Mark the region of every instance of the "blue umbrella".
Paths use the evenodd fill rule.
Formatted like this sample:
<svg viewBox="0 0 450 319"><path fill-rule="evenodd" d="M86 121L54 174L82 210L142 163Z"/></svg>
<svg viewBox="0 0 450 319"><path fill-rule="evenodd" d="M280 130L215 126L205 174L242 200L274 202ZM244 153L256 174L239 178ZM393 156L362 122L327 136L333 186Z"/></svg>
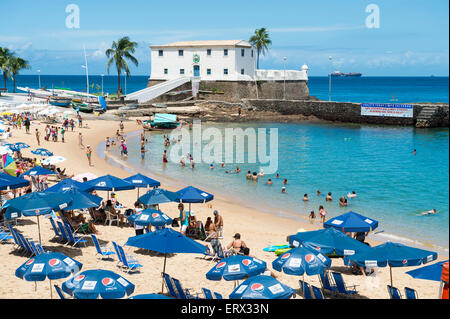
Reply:
<svg viewBox="0 0 450 319"><path fill-rule="evenodd" d="M378 227L378 221L371 219L361 215L354 212L349 212L333 218L324 223L324 228L328 228L332 227L345 232L368 232L373 230Z"/></svg>
<svg viewBox="0 0 450 319"><path fill-rule="evenodd" d="M129 298L130 299L172 299L174 298L165 295L159 294L142 294L138 295L135 295Z"/></svg>
<svg viewBox="0 0 450 319"><path fill-rule="evenodd" d="M134 185L138 190L138 195L137 195L139 198L139 188L155 187L159 187L160 186L160 182L150 178L146 176L139 173L132 176L125 178L124 180Z"/></svg>
<svg viewBox="0 0 450 319"><path fill-rule="evenodd" d="M177 192L179 196L179 201L185 203L204 203L213 200L214 196L214 195L211 194L201 190L192 186L189 186L185 188L178 191Z"/></svg>
<svg viewBox="0 0 450 319"><path fill-rule="evenodd" d="M92 187L93 190L97 190L108 191L108 199L109 197L109 191L118 191L134 189L135 187L134 185L124 180L114 176L110 175L104 175L106 176L99 177L95 179L91 180L85 183Z"/></svg>
<svg viewBox="0 0 450 319"><path fill-rule="evenodd" d="M272 265L275 270L291 275L304 275L305 272L308 275L319 275L324 273L326 269L329 269L331 265L331 261L329 258L313 249L302 247L298 247L290 250L286 252L273 261Z"/></svg>
<svg viewBox="0 0 450 319"><path fill-rule="evenodd" d="M347 264L355 263L361 267L383 267L390 266L391 285L392 287L392 267L397 267L416 266L430 262L437 259L438 254L434 252L407 246L399 243L385 242L387 243L373 247L367 251L358 253L354 255L345 257L343 261Z"/></svg>
<svg viewBox="0 0 450 319"><path fill-rule="evenodd" d="M84 209L94 207L99 207L102 201L101 197L88 193L75 188L71 188L60 192L63 194L68 195L71 199L70 204L63 210L71 211L69 210Z"/></svg>
<svg viewBox="0 0 450 319"><path fill-rule="evenodd" d="M25 216L37 216L39 237L39 242L41 245L41 238L40 229L39 216L48 214L54 211L58 211L69 206L72 200L67 194L57 193L53 193L33 192L7 201L1 208L7 208L7 213L16 212L19 218L22 213Z"/></svg>
<svg viewBox="0 0 450 319"><path fill-rule="evenodd" d="M341 231L333 228L327 228L314 231L302 232L298 232L297 234L289 236L289 244L294 247L301 245L312 248L326 255L332 255L334 254L340 256L352 255L358 252L366 251L371 248L365 244L360 242L357 240L352 238Z"/></svg>
<svg viewBox="0 0 450 319"><path fill-rule="evenodd" d="M165 273L166 261L166 254L171 253L194 253L205 254L207 250L207 247L197 242L170 228L163 228L163 229L154 231L149 233L128 238L128 239L125 245L146 249L162 253L165 255L164 260L163 273ZM163 280L162 287L162 292L163 290L164 282Z"/></svg>
<svg viewBox="0 0 450 319"><path fill-rule="evenodd" d="M260 275L248 279L241 283L229 296L230 299L288 299L295 294L295 290L288 286L283 284L276 279L270 276Z"/></svg>
<svg viewBox="0 0 450 319"><path fill-rule="evenodd" d="M141 226L146 226L150 225L157 226L161 226L168 225L172 223L172 219L168 216L162 212L154 209L147 209L137 212L136 214L130 215L129 220Z"/></svg>
<svg viewBox="0 0 450 319"><path fill-rule="evenodd" d="M81 263L59 252L46 252L38 255L30 259L19 267L14 274L20 278L29 281L44 281L47 277L50 281L50 290L52 294L51 280L65 278L80 271L82 267Z"/></svg>
<svg viewBox="0 0 450 319"><path fill-rule="evenodd" d="M14 144L8 143L4 145L7 146L11 149L11 150L16 152L20 152L20 150L24 148L28 148L30 147L29 145L24 143L19 142Z"/></svg>
<svg viewBox="0 0 450 319"><path fill-rule="evenodd" d="M151 190L142 196L138 198L138 201L143 204L148 206L153 205L164 203L179 201L179 196L177 193L168 191L160 188L156 188L156 189Z"/></svg>
<svg viewBox="0 0 450 319"><path fill-rule="evenodd" d="M52 152L48 150L43 148L38 148L40 149L32 150L31 153L33 154L43 156L53 156L53 153Z"/></svg>
<svg viewBox="0 0 450 319"><path fill-rule="evenodd" d="M63 191L74 188L78 189L82 191L89 192L93 189L90 185L86 185L86 183L82 183L69 178L67 178L56 184L51 187L50 187L43 191L45 193L53 192L54 193L62 192Z"/></svg>
<svg viewBox="0 0 450 319"><path fill-rule="evenodd" d="M0 173L0 190L13 189L29 186L31 182L22 178L15 177L8 174L2 173Z"/></svg>
<svg viewBox="0 0 450 319"><path fill-rule="evenodd" d="M206 279L218 281L222 279L229 281L233 280L235 281L254 276L258 275L262 273L266 270L266 262L256 258L247 256L239 255L235 255L223 259L217 264L206 274Z"/></svg>
<svg viewBox="0 0 450 319"><path fill-rule="evenodd" d="M125 297L123 296L133 294L135 286L130 282L121 276L111 271L98 269L96 270L87 270L70 279L62 284L62 290L78 299L96 299L100 296L105 299L115 299Z"/></svg>
<svg viewBox="0 0 450 319"><path fill-rule="evenodd" d="M27 144L22 142L18 142L14 144L17 148L22 149L24 148L28 148L31 147Z"/></svg>
<svg viewBox="0 0 450 319"><path fill-rule="evenodd" d="M55 172L38 165L33 168L22 174L22 176L26 176L27 175L32 176L47 175L58 174Z"/></svg>
<svg viewBox="0 0 450 319"><path fill-rule="evenodd" d="M406 272L406 274L407 274L414 278L419 279L429 280L436 281L440 282L441 280L443 265L444 263L450 261L448 260L440 262L430 265L426 266L413 270Z"/></svg>

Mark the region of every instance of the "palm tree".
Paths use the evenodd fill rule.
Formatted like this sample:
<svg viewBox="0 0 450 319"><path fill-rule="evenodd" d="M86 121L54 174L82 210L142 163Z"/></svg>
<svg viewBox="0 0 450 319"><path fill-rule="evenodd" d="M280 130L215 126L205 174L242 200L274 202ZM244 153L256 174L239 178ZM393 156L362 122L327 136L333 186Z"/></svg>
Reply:
<svg viewBox="0 0 450 319"><path fill-rule="evenodd" d="M9 74L7 66L7 61L13 54L13 52L12 52L7 48L0 47L0 69L2 70L4 82L4 88L6 88L6 84L7 78Z"/></svg>
<svg viewBox="0 0 450 319"><path fill-rule="evenodd" d="M28 62L28 61L25 60L19 57L12 55L7 59L6 63L8 71L9 74L13 81L13 93L15 93L15 86L16 76L19 72L20 70L25 69L29 69L31 68Z"/></svg>
<svg viewBox="0 0 450 319"><path fill-rule="evenodd" d="M264 56L267 51L272 43L269 36L268 32L265 28L255 29L255 34L250 37L249 41L257 50L257 69L259 69L259 59L261 52Z"/></svg>
<svg viewBox="0 0 450 319"><path fill-rule="evenodd" d="M113 41L112 47L104 52L109 59L107 63L107 69L108 75L111 63L115 63L118 74L118 94L120 95L121 90L120 83L120 77L123 70L128 78L130 75L130 71L126 59L130 60L132 62L138 67L138 60L130 53L134 53L136 48L138 44L129 40L129 37L123 37L117 42Z"/></svg>

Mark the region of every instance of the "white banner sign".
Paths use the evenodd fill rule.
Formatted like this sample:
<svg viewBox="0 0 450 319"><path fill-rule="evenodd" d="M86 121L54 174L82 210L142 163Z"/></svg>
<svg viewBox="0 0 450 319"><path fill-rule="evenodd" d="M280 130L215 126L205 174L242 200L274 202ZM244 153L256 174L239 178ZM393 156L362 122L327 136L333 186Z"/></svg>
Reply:
<svg viewBox="0 0 450 319"><path fill-rule="evenodd" d="M361 106L361 115L366 116L375 116L394 117L398 117L413 118L413 105L405 104L367 104L363 103Z"/></svg>

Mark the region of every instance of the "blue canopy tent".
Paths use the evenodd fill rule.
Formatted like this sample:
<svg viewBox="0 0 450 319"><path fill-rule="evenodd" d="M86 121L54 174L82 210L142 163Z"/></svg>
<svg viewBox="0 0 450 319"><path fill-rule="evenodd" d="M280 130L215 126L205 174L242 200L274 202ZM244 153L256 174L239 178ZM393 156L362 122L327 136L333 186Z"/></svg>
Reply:
<svg viewBox="0 0 450 319"><path fill-rule="evenodd" d="M27 175L31 176L48 175L52 175L57 174L57 173L51 170L50 170L38 165L33 168L22 174L22 176L27 176Z"/></svg>
<svg viewBox="0 0 450 319"><path fill-rule="evenodd" d="M261 274L265 271L267 267L265 262L259 259L252 257L240 255L232 255L234 256L227 257L223 259L218 263L206 274L206 278L210 280L217 281L221 280L222 278L227 281L235 280L235 288L236 286L236 281Z"/></svg>
<svg viewBox="0 0 450 319"><path fill-rule="evenodd" d="M46 252L38 255L30 259L15 270L15 275L18 277L27 281L44 281L47 277L50 281L50 287L51 299L52 297L52 291L51 280L65 278L80 271L82 267L81 263L59 252Z"/></svg>
<svg viewBox="0 0 450 319"><path fill-rule="evenodd" d="M30 181L26 180L22 178L15 177L5 173L0 173L0 190L4 190L20 188L25 187L30 185Z"/></svg>
<svg viewBox="0 0 450 319"><path fill-rule="evenodd" d="M91 190L100 190L108 192L107 198L109 199L109 191L115 191L130 190L136 188L133 184L114 176L108 174L104 176L86 182L87 185L91 186Z"/></svg>
<svg viewBox="0 0 450 319"><path fill-rule="evenodd" d="M241 283L229 296L230 299L288 299L295 294L295 290L284 284L280 282L276 279L270 276L259 275L250 278Z"/></svg>
<svg viewBox="0 0 450 319"><path fill-rule="evenodd" d="M165 273L166 263L166 254L171 253L192 253L205 254L207 250L207 247L197 242L170 228L163 228L163 229L141 235L130 237L125 244L126 245L145 249L162 253L164 253L164 260L163 273ZM161 290L163 293L164 282L163 280Z"/></svg>
<svg viewBox="0 0 450 319"><path fill-rule="evenodd" d="M163 203L174 202L178 202L179 200L179 194L174 192L168 191L160 188L156 188L154 189L149 191L145 194L138 198L138 201L143 204L149 206L154 205L158 205Z"/></svg>
<svg viewBox="0 0 450 319"><path fill-rule="evenodd" d="M295 247L302 245L306 247L312 248L324 254L342 256L352 255L358 252L367 251L370 247L347 235L341 231L333 228L326 228L313 231L304 232L300 232L294 235L289 236L288 239L290 246Z"/></svg>
<svg viewBox="0 0 450 319"><path fill-rule="evenodd" d="M378 227L378 221L371 219L361 215L354 212L349 212L333 218L324 223L324 228L328 228L332 227L345 232L368 232L372 231Z"/></svg>
<svg viewBox="0 0 450 319"><path fill-rule="evenodd" d="M191 203L205 203L210 201L214 199L214 195L211 194L201 190L192 186L188 186L188 187L182 189L176 192L179 196L179 201L183 203L189 203L189 211L191 211Z"/></svg>
<svg viewBox="0 0 450 319"><path fill-rule="evenodd" d="M92 186L88 185L86 184L88 183L82 183L69 178L67 178L56 184L51 187L50 187L43 191L45 193L53 192L54 193L62 192L63 191L74 188L85 192L89 192L92 191Z"/></svg>
<svg viewBox="0 0 450 319"><path fill-rule="evenodd" d="M107 270L96 269L94 270L88 270L78 274L78 276L72 278L62 284L62 290L78 299L96 299L100 296L105 299L114 299L121 298L134 292L135 286L123 277L111 271Z"/></svg>
<svg viewBox="0 0 450 319"><path fill-rule="evenodd" d="M56 193L33 192L7 201L1 208L6 208L6 213L16 212L19 218L21 214L25 216L36 216L37 218L39 235L39 242L41 245L41 239L39 217L41 215L45 215L50 213L54 210L57 211L61 209L64 209L69 206L72 200L67 194Z"/></svg>
<svg viewBox="0 0 450 319"><path fill-rule="evenodd" d="M137 189L137 196L139 199L139 188L155 187L159 187L160 186L160 182L150 178L146 176L139 173L134 175L133 175L124 179L126 181L134 185Z"/></svg>
<svg viewBox="0 0 450 319"><path fill-rule="evenodd" d="M357 266L364 267L383 267L390 266L390 272L391 286L393 286L392 282L392 267L397 267L416 266L430 262L437 259L438 253L408 246L399 243L385 242L387 243L373 247L367 251L358 253L344 258L344 262L348 265L355 262Z"/></svg>

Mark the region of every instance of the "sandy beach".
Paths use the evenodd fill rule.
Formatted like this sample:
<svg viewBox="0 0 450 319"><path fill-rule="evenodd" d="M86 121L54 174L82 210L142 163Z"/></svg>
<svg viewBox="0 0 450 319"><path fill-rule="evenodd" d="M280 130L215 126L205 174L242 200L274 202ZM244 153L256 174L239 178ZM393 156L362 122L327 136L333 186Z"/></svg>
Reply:
<svg viewBox="0 0 450 319"><path fill-rule="evenodd" d="M286 244L286 236L296 233L300 229L310 230L322 228L318 220L312 225L308 223L258 211L254 208L235 203L221 194L214 194L215 198L210 208L205 204L194 204L193 208L197 218L205 223L207 216L213 217L213 210L218 210L224 218L224 238L221 243L225 246L232 242L232 237L237 231L250 249L250 254L267 262L269 269L275 257L274 253L264 252L263 248L272 245ZM86 119L89 128L75 128L73 132L69 130L65 136L65 143L46 141L41 134L41 147L46 148L56 154L68 159L57 167L65 168L68 175L90 172L98 176L109 174L122 178L130 176L129 170L121 169L100 157L94 152L92 159L93 166L89 166L84 150L78 144L78 132L83 133L83 145L90 145L94 149L109 136L114 136L120 122L97 119ZM185 288L191 288L196 292L201 292L202 287L216 291L226 297L233 291L233 282L221 281L217 282L207 280L205 274L216 264L200 255L184 254L176 254L167 259L166 272L181 281ZM35 298L44 299L50 297L48 281L38 283L36 292L34 282L27 282L16 277L13 272L28 259L12 251L12 245L3 243L0 247L0 283L0 298ZM89 236L85 236L88 241L87 248L82 245L78 248L66 247L53 240L54 234L48 219L41 217L41 232L43 248L49 251L59 251L83 263L82 270L95 269L107 269L120 273L116 265L116 257L112 260L100 260L95 257L96 251ZM128 252L134 254L143 266L140 272L122 275L135 285L135 294L156 293L161 290L161 274L164 258L132 247L123 246ZM386 286L389 282L389 268L380 268L372 275L367 277L352 275L344 265L342 259L333 259L331 270L342 272L347 285L357 285L358 294L354 298L384 299L389 298ZM405 267L392 269L394 286L403 291L404 286L416 289L420 299L437 298L440 283L412 278L404 273L417 267ZM134 229L130 227L107 226L97 225L99 241L112 247L111 240L123 245L128 238L135 235ZM7 142L24 142L32 146L22 151L25 157L35 157L30 151L38 147L34 133L36 128L43 133L45 125L33 120L29 135L25 133L25 128L12 130L12 136ZM15 229L37 241L38 235L36 218L26 218L22 217ZM189 186L180 181L149 175L161 182L161 187L173 191ZM126 206L132 208L137 196L137 190L118 192L118 200ZM298 278L274 271L280 281L296 289L299 289ZM178 217L177 203L160 205L161 210L173 218ZM134 120L124 122L126 132L133 132L141 129ZM320 288L318 276L305 276L305 281ZM371 240L369 235L368 241L372 246L380 243ZM449 258L439 254L438 260L445 260ZM65 279L52 282L60 285ZM100 196L106 197L106 192L98 192ZM57 298L55 290L52 297Z"/></svg>

